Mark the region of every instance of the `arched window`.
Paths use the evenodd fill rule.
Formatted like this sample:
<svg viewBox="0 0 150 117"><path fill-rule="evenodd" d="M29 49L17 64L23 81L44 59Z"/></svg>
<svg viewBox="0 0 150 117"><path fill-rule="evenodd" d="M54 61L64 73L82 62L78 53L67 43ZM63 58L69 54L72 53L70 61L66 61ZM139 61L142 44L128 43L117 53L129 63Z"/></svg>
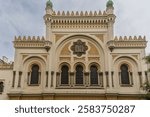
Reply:
<svg viewBox="0 0 150 117"><path fill-rule="evenodd" d="M30 83L31 84L38 84L39 82L39 66L35 64L35 65L32 66L31 78Z"/></svg>
<svg viewBox="0 0 150 117"><path fill-rule="evenodd" d="M92 85L97 85L98 83L98 71L97 73L98 70L96 66L94 65L93 64L90 68L90 77L91 85L94 84Z"/></svg>
<svg viewBox="0 0 150 117"><path fill-rule="evenodd" d="M0 93L2 93L4 89L4 83L2 82L0 82Z"/></svg>
<svg viewBox="0 0 150 117"><path fill-rule="evenodd" d="M64 65L63 67L62 65L61 72L61 84L68 84L69 83L68 80L69 82L69 77L68 73L69 69L68 66Z"/></svg>
<svg viewBox="0 0 150 117"><path fill-rule="evenodd" d="M77 65L76 68L76 84L83 84L83 67L81 65Z"/></svg>
<svg viewBox="0 0 150 117"><path fill-rule="evenodd" d="M124 64L122 65L121 66L121 83L124 84L130 84L129 75L128 69L128 65Z"/></svg>

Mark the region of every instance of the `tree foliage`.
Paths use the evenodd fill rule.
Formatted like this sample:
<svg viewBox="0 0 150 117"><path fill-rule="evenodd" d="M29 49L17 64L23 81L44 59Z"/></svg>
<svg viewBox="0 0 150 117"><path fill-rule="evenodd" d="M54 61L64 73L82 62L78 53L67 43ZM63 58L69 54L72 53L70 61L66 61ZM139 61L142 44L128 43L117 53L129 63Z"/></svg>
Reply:
<svg viewBox="0 0 150 117"><path fill-rule="evenodd" d="M143 88L146 92L145 99L146 99L150 100L150 83L147 81L143 86ZM150 55L149 55L144 58L147 64L150 64ZM150 69L147 71L150 72Z"/></svg>

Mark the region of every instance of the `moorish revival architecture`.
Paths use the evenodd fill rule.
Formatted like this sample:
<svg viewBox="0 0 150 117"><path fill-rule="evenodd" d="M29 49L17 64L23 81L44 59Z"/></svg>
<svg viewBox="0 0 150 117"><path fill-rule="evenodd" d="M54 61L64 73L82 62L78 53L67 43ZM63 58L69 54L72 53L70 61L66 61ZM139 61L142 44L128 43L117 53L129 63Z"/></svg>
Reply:
<svg viewBox="0 0 150 117"><path fill-rule="evenodd" d="M14 63L9 63L5 60L0 60L0 99L30 100L35 99L50 100L87 99L91 100L92 99L121 99L141 99L141 95L144 94L142 86L144 82L149 80L147 73L147 66L143 58L145 55L145 49L147 45L146 38L141 36L118 37L114 36L114 25L116 17L114 13L114 8L112 0L108 0L105 11L94 12L80 11L82 12L67 11L69 12L60 11L56 12L54 11L52 2L48 0L46 4L46 13L44 16L44 20L46 28L46 35L42 37L19 37L21 36L15 37L13 42L15 50Z"/></svg>

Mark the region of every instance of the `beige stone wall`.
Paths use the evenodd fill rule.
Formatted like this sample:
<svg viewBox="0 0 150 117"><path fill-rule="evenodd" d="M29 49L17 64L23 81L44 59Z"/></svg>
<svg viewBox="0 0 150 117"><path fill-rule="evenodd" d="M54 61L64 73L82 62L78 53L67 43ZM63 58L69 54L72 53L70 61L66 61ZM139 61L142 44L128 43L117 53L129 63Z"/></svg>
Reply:
<svg viewBox="0 0 150 117"><path fill-rule="evenodd" d="M9 99L7 93L9 92L11 84L11 80L13 75L12 76L13 70L0 70L0 83L1 81L4 82L4 91L1 95L0 93L0 100L2 100Z"/></svg>
<svg viewBox="0 0 150 117"><path fill-rule="evenodd" d="M50 9L46 9L46 14L44 17L46 28L46 33L45 38L25 37L15 37L14 45L15 49L14 62L13 70L0 70L0 79L5 80L5 86L6 86L4 94L0 98L1 99L8 99L7 92L11 99L22 99L26 100L31 99L85 99L138 99L133 96L129 96L135 94L140 95L144 93L140 85L144 83L146 79L144 74L147 69L146 65L143 59L145 55L146 40L140 36L131 38L123 37L118 38L114 36L114 25L116 16L113 13L113 9L108 9L102 13L89 13L88 17L82 13L70 16L64 13L60 14L61 13L56 14ZM121 64L126 64L129 66L129 70L132 75L132 79L130 75L130 86L122 86L120 83L120 78L119 73ZM99 74L103 73L103 81L98 80L99 84L95 87L90 85L90 77L89 79L90 65L95 64L98 68ZM31 67L34 64L38 64L40 68L40 72L41 76L39 81L39 85L35 86L31 86L29 83L30 79ZM71 51L71 46L73 46L73 43L79 40L83 41L88 48L88 50L82 56L78 56ZM83 65L84 69L84 86L75 86L75 75L73 76L75 72L75 67L79 64ZM66 63L69 67L69 86L60 86L60 80L61 66ZM13 88L12 86L13 72L14 70L15 74L15 83ZM94 94L91 96L78 96L81 94ZM57 94L54 96L50 96L48 95L44 96L41 94ZM126 96L118 97L114 94L128 95ZM142 73L141 77L139 79L139 73ZM113 94L110 96L106 96L105 94ZM95 94L99 95L104 94L103 96L96 96ZM63 94L68 94L68 96L64 96ZM17 96L19 95L26 95L24 96ZM18 76L20 72L21 76ZM62 95L56 95L61 93Z"/></svg>

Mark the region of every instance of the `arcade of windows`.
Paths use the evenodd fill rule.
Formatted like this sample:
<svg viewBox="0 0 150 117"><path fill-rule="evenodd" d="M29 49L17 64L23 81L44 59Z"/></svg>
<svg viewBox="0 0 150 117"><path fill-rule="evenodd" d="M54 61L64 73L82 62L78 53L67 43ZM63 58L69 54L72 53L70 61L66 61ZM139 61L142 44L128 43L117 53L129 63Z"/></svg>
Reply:
<svg viewBox="0 0 150 117"><path fill-rule="evenodd" d="M68 65L64 64L61 68L61 71L56 73L57 87L66 87L71 85L74 86L84 86L88 87L90 86L99 87L103 87L104 75L106 76L106 83L109 83L107 82L108 78L108 74L106 71L105 75L103 72L99 72L99 69L96 64L95 66L94 64L90 66L89 71L90 72L84 72L84 67L80 64L78 64L75 68L75 72L69 72L69 68ZM129 68L127 64L122 64L120 68L119 77L120 85L122 86L126 86L133 85L132 72L129 71ZM27 74L30 78L29 84L32 85L39 85L40 83L40 76L41 78L40 68L37 64L33 64L35 65L32 65L31 72ZM47 76L47 81L48 79L48 71L46 74ZM111 75L113 75L112 73ZM113 78L113 76L111 77ZM113 80L115 79L111 79ZM109 87L109 84L108 85Z"/></svg>

